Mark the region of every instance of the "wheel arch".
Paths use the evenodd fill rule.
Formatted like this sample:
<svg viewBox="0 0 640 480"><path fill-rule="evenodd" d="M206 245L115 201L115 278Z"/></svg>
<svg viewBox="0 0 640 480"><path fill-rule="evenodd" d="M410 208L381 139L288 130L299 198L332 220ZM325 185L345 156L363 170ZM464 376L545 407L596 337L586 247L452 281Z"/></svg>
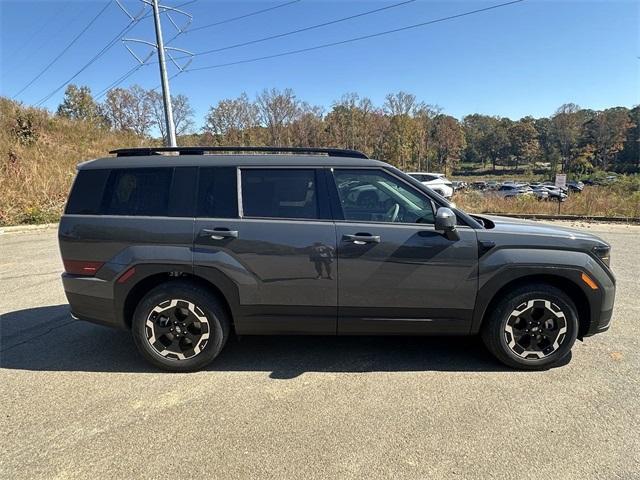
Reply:
<svg viewBox="0 0 640 480"><path fill-rule="evenodd" d="M150 291L154 288L162 284L170 282L188 282L199 286L209 292L219 300L229 317L232 326L234 323L234 317L235 307L233 295L225 292L225 288L214 282L192 273L168 271L163 271L150 274L140 279L131 287L123 298L122 305L120 309L124 324L131 329L133 315L136 307L142 298Z"/></svg>
<svg viewBox="0 0 640 480"><path fill-rule="evenodd" d="M584 291L574 279L569 276L550 272L540 272L527 274L511 279L497 288L492 288L491 295L483 294L479 294L472 326L472 333L478 333L486 318L495 306L507 292L522 286L535 283L543 283L554 286L565 293L573 302L577 310L579 326L578 337L580 339L588 332L591 321L591 303Z"/></svg>

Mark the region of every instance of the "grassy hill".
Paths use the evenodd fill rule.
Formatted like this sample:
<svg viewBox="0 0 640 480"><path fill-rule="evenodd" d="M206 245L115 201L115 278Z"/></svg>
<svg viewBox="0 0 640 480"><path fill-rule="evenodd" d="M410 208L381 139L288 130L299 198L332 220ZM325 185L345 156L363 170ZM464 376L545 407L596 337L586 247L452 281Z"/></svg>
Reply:
<svg viewBox="0 0 640 480"><path fill-rule="evenodd" d="M115 132L88 122L72 121L52 115L45 110L27 107L0 96L0 192L0 225L6 225L55 221L59 218L75 173L76 164L88 159L106 155L111 148L142 145L146 140L127 132Z"/></svg>

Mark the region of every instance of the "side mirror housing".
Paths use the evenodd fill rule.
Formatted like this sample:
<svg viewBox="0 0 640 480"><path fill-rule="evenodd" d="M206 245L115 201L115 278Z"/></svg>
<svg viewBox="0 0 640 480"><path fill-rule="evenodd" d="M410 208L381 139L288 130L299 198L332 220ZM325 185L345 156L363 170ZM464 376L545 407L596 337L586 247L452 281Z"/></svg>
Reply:
<svg viewBox="0 0 640 480"><path fill-rule="evenodd" d="M450 208L444 207L439 207L436 213L435 224L435 230L442 233L448 240L459 240L459 235L456 228L456 215Z"/></svg>

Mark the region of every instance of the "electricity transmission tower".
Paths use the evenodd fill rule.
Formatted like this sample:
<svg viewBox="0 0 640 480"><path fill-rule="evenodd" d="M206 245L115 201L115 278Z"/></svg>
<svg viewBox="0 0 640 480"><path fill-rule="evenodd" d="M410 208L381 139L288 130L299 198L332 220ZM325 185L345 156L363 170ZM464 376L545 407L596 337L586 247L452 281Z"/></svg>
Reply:
<svg viewBox="0 0 640 480"><path fill-rule="evenodd" d="M165 46L162 30L161 13L165 13L173 26L178 32L170 41L185 31L191 23L192 15L180 9L159 4L158 0L139 0L146 5L151 6L154 22L156 39L155 43L140 39L128 38L121 38L128 52L143 66L153 55L153 49L146 57L141 58L128 46L127 42L143 44L151 47L157 52L161 83L166 131L166 144L173 147L177 145L169 82L167 74L166 55L181 73L191 62L191 58L181 66L171 54L171 51L180 52L193 57L193 53L183 49ZM145 8L136 16L131 15L121 3L120 0L115 0L119 7L133 20L143 19L140 14L144 13ZM170 13L182 15L187 20L181 25L177 25Z"/></svg>

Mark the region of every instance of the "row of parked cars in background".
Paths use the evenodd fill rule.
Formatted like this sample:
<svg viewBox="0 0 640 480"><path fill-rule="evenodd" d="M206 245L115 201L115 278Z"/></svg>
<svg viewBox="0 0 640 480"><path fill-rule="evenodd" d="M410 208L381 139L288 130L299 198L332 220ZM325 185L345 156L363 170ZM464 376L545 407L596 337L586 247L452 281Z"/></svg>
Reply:
<svg viewBox="0 0 640 480"><path fill-rule="evenodd" d="M581 192L585 185L582 181L570 181L563 187L556 186L553 182L527 182L507 181L503 182L493 181L477 181L469 183L462 181L449 181L444 174L427 172L410 172L407 173L445 198L451 198L455 191L470 189L478 190L491 195L506 198L513 198L527 196L531 196L540 200L552 200L562 202L566 200L570 192Z"/></svg>

